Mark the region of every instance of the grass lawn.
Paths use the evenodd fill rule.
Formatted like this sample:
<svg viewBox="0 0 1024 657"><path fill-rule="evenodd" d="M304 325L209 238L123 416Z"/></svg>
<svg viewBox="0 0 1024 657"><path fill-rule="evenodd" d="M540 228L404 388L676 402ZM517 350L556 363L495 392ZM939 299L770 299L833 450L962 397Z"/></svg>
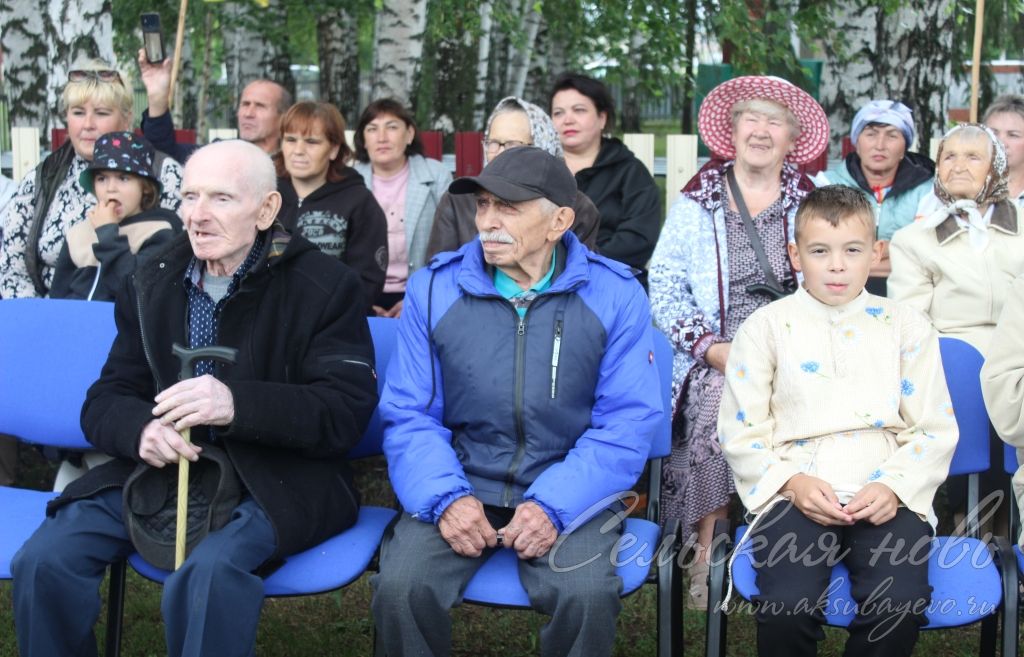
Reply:
<svg viewBox="0 0 1024 657"><path fill-rule="evenodd" d="M366 574L344 590L317 596L266 600L257 641L257 654L263 657L311 657L315 656L362 657L372 655L373 626L369 610L371 588ZM538 654L538 631L546 619L535 613L466 605L453 611L453 655L464 657L514 657ZM123 655L127 657L145 657L165 654L160 610L160 587L129 571L127 587ZM626 599L619 620L615 655L620 657L651 656L656 653L655 589L646 585L640 592ZM933 657L947 657L977 655L980 628L976 625L951 631L923 633L914 655ZM383 459L370 459L359 464L359 482L369 504L388 504L390 496ZM755 655L755 626L753 618L741 613L730 617L728 655L737 656ZM13 627L10 581L0 583L0 657L17 656ZM20 486L44 488L51 471L34 450L21 448ZM684 656L693 657L703 654L705 615L693 611L684 613ZM846 631L827 627L826 636L818 655L841 655ZM102 623L96 628L101 648L104 628Z"/></svg>

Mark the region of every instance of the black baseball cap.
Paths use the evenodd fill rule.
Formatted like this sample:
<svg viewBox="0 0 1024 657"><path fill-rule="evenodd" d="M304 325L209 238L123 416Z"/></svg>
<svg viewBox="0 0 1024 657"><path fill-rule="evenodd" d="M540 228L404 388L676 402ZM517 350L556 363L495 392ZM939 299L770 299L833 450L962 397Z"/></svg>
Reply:
<svg viewBox="0 0 1024 657"><path fill-rule="evenodd" d="M517 202L545 198L560 207L574 207L577 194L577 186L575 178L566 165L564 161L537 147L525 146L506 150L490 162L478 176L458 178L448 187L451 194L464 194L475 193L481 188L506 201Z"/></svg>

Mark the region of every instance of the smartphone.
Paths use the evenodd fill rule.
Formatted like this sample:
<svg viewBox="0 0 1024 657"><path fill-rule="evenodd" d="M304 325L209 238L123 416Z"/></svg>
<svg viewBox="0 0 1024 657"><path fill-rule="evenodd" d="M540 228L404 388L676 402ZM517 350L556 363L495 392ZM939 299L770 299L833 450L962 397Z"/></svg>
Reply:
<svg viewBox="0 0 1024 657"><path fill-rule="evenodd" d="M141 24L145 51L147 60L151 63L156 64L162 62L165 58L162 36L160 17L158 13L150 13L141 13Z"/></svg>

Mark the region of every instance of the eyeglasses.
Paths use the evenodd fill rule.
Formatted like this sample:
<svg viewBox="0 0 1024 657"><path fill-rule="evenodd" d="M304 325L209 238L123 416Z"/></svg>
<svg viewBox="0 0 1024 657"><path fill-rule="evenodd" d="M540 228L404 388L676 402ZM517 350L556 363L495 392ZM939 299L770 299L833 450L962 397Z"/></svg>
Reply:
<svg viewBox="0 0 1024 657"><path fill-rule="evenodd" d="M90 80L106 83L118 83L123 85L123 81L118 71L114 70L106 69L104 70L73 70L69 71L68 78L69 82L84 82Z"/></svg>
<svg viewBox="0 0 1024 657"><path fill-rule="evenodd" d="M481 141L485 151L490 154L493 154L506 149L532 145L532 142L525 142L517 140L499 141L490 139Z"/></svg>

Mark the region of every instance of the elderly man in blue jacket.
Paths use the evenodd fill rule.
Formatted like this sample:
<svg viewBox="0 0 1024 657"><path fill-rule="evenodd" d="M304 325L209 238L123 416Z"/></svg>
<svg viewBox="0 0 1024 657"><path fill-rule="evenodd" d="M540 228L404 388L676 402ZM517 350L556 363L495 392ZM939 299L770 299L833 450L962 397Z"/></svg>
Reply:
<svg viewBox="0 0 1024 657"><path fill-rule="evenodd" d="M478 238L456 252L441 253L409 280L395 356L380 407L385 424L384 447L392 483L405 512L385 539L372 605L387 655L447 655L450 651L450 608L459 602L469 579L494 551L506 548L517 552L520 577L534 607L552 618L540 634L543 655L611 655L622 584L615 571L614 550L622 529L615 514L617 494L635 484L647 458L654 429L662 414L650 334L651 319L647 299L631 268L588 251L571 232L576 183L564 163L536 147L520 147L501 153L478 177L457 179L448 189L452 194L476 194Z"/></svg>

